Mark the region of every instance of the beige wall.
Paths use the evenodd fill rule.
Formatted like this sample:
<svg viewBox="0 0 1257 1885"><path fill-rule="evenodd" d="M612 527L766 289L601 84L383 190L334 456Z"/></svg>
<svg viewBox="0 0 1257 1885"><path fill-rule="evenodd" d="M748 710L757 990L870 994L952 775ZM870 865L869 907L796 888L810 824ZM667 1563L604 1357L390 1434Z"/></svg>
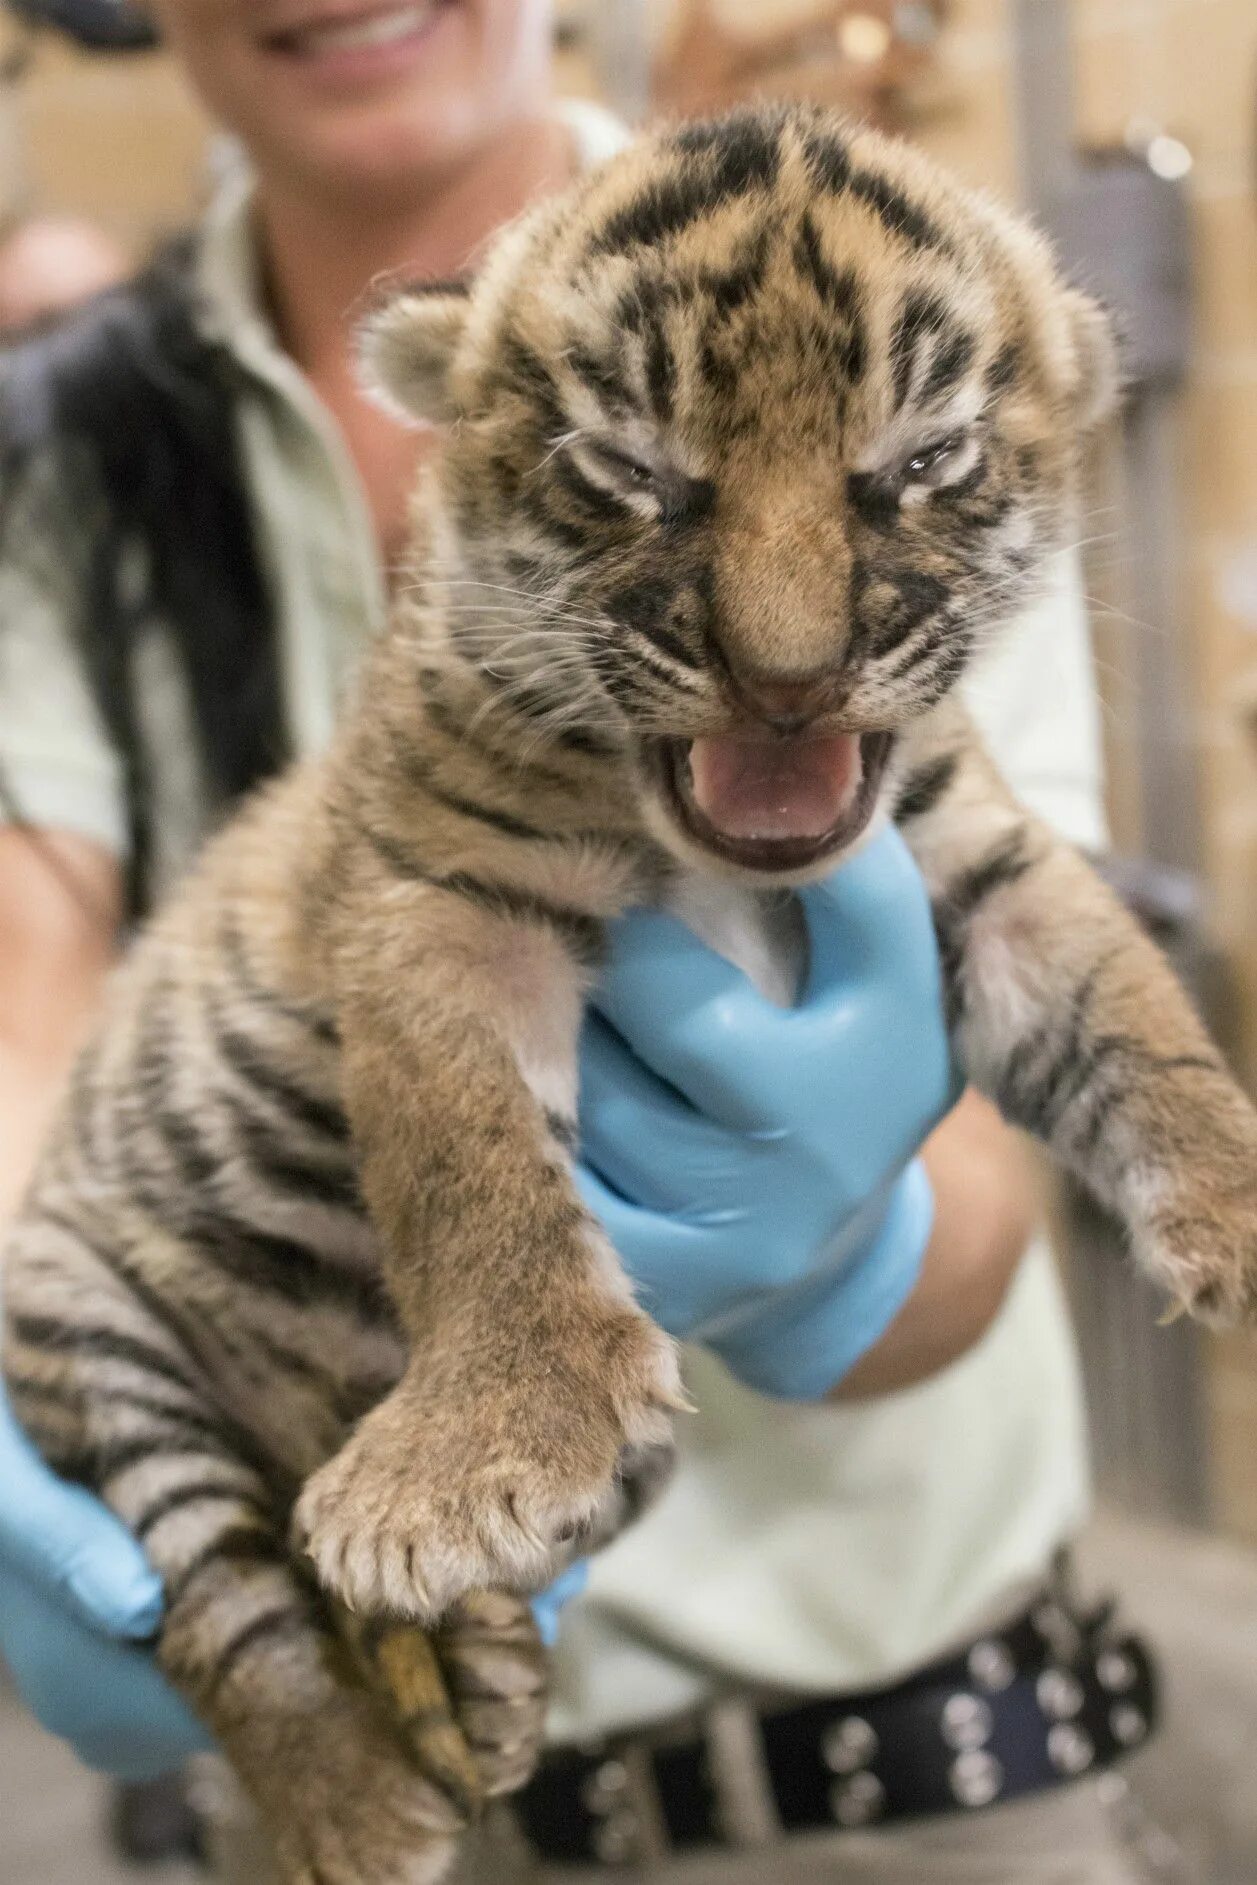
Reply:
<svg viewBox="0 0 1257 1885"><path fill-rule="evenodd" d="M25 201L43 210L79 212L97 219L136 250L183 220L202 193L205 170L206 125L171 61L160 55L84 59L50 37L39 42L29 75L22 83L14 110L19 142L18 170L4 179L6 204Z"/></svg>

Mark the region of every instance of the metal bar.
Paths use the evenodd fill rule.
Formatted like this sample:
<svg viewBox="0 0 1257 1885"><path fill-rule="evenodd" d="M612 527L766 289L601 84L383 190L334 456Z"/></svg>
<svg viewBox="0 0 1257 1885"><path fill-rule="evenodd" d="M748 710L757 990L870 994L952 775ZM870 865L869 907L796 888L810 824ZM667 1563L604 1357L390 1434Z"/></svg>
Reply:
<svg viewBox="0 0 1257 1885"><path fill-rule="evenodd" d="M1097 1481L1105 1494L1131 1509L1200 1524L1209 1517L1208 1441L1201 1335L1187 1322L1157 1330L1154 1294L1132 1274L1115 1226L1079 1193L1069 1197L1069 1252L1076 1325L1088 1389ZM1144 387L1131 400L1124 431L1124 526L1132 570L1130 612L1143 625L1131 650L1131 679L1137 726L1140 807L1145 861L1192 874L1200 867L1200 823L1178 623L1176 555L1178 500L1174 463L1172 394ZM1069 0L1011 0L1014 103L1023 198L1049 230L1079 171L1074 142ZM1200 945L1197 925L1186 920L1176 927L1178 967L1189 976Z"/></svg>
<svg viewBox="0 0 1257 1885"><path fill-rule="evenodd" d="M1070 22L1068 0L1012 0L1011 13L1014 120L1018 151L1018 165L1024 201L1036 213L1045 214L1067 186L1074 162Z"/></svg>
<svg viewBox="0 0 1257 1885"><path fill-rule="evenodd" d="M1134 395L1125 416L1127 502L1124 523L1129 555L1130 604L1135 626L1131 640L1133 693L1138 726L1139 783L1143 852L1153 862L1189 872L1199 871L1202 838L1191 690L1182 643L1177 529L1179 501L1175 445L1175 395L1160 388L1146 388Z"/></svg>
<svg viewBox="0 0 1257 1885"><path fill-rule="evenodd" d="M630 125L642 122L648 114L651 94L651 49L646 0L587 0L587 29L605 99Z"/></svg>

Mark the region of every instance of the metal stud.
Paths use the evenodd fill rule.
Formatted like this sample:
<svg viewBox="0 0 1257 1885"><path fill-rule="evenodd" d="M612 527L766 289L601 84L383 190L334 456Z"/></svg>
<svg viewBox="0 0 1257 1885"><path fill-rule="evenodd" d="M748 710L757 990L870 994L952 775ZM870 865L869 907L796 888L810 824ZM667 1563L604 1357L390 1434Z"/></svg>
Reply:
<svg viewBox="0 0 1257 1885"><path fill-rule="evenodd" d="M1060 1661L1072 1661L1082 1648L1082 1636L1077 1624L1058 1603L1048 1598L1032 1612L1032 1621L1039 1634L1047 1643L1052 1654Z"/></svg>
<svg viewBox="0 0 1257 1885"><path fill-rule="evenodd" d="M1129 1748L1137 1745L1146 1739L1149 1729L1149 1720L1140 1709L1129 1703L1119 1703L1110 1710L1109 1723L1114 1737L1121 1746Z"/></svg>
<svg viewBox="0 0 1257 1885"><path fill-rule="evenodd" d="M951 1792L958 1803L967 1808L976 1809L987 1806L999 1796L1004 1783L1004 1769L998 1759L987 1751L974 1749L961 1753L952 1764L948 1777Z"/></svg>
<svg viewBox="0 0 1257 1885"><path fill-rule="evenodd" d="M988 1693L1002 1693L1011 1686L1016 1677L1016 1665L1011 1652L1003 1642L995 1639L981 1641L971 1650L968 1660L968 1671L974 1682Z"/></svg>
<svg viewBox="0 0 1257 1885"><path fill-rule="evenodd" d="M1082 1774L1093 1765L1095 1758L1094 1744L1086 1731L1073 1724L1059 1723L1048 1732L1048 1757L1058 1772L1071 1777Z"/></svg>
<svg viewBox="0 0 1257 1885"><path fill-rule="evenodd" d="M957 1753L983 1747L989 1741L993 1727L993 1715L989 1704L978 1697L965 1693L958 1693L949 1698L943 1709L941 1724L942 1738L948 1747Z"/></svg>
<svg viewBox="0 0 1257 1885"><path fill-rule="evenodd" d="M625 1864L635 1856L639 1827L637 1816L629 1809L620 1809L610 1815L593 1833L592 1842L597 1857L607 1864Z"/></svg>
<svg viewBox="0 0 1257 1885"><path fill-rule="evenodd" d="M1101 1686L1111 1694L1126 1694L1134 1687L1138 1679L1138 1671L1133 1660L1125 1651L1110 1648L1101 1653L1096 1663L1096 1673Z"/></svg>
<svg viewBox="0 0 1257 1885"><path fill-rule="evenodd" d="M862 1770L831 1786L829 1798L833 1817L841 1825L848 1828L856 1828L870 1825L881 1817L885 1807L886 1795L882 1782L872 1773Z"/></svg>
<svg viewBox="0 0 1257 1885"><path fill-rule="evenodd" d="M1072 1720L1081 1712L1085 1701L1084 1689L1078 1679L1068 1671L1050 1667L1042 1673L1036 1683L1036 1695L1043 1712L1058 1721Z"/></svg>
<svg viewBox="0 0 1257 1885"><path fill-rule="evenodd" d="M582 1798L588 1810L595 1815L607 1815L617 1808L628 1787L629 1775L624 1763L617 1760L604 1761L582 1785Z"/></svg>
<svg viewBox="0 0 1257 1885"><path fill-rule="evenodd" d="M853 1715L842 1718L830 1725L823 1735L821 1745L822 1758L830 1771L839 1774L853 1774L866 1767L875 1759L879 1749L879 1739L872 1725L862 1717Z"/></svg>

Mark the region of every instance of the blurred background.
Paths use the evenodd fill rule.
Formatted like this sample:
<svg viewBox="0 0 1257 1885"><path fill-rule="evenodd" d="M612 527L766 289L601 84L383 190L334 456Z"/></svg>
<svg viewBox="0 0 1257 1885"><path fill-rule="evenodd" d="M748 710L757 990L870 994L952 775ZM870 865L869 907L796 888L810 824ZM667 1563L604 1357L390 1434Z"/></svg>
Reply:
<svg viewBox="0 0 1257 1885"><path fill-rule="evenodd" d="M1075 275L1114 303L1126 326L1131 393L1126 416L1096 457L1084 542L1108 750L1115 875L1180 962L1237 1068L1257 1088L1257 7L1249 0L622 0L563 0L556 13L561 88L604 101L627 117L708 111L760 92L822 97L909 134L968 180L1031 207L1055 234ZM1203 1877L1257 1880L1257 1622L1257 1338L1158 1329L1101 1221L1077 1200L1062 1200L1063 1238L1090 1382L1098 1477L1106 1515L1091 1546L1090 1566L1121 1581L1129 1607L1162 1636L1180 1705L1160 1784L1181 1801L1176 1830L1202 1852ZM0 239L34 216L82 218L135 258L203 203L226 154L159 48L83 49L14 9L0 9ZM98 1797L71 1780L71 1758L0 1707L0 1883L112 1879L103 1850L96 1871L83 1856ZM96 37L142 39L105 0L82 17ZM54 1830L66 1851L64 1874L50 1855Z"/></svg>

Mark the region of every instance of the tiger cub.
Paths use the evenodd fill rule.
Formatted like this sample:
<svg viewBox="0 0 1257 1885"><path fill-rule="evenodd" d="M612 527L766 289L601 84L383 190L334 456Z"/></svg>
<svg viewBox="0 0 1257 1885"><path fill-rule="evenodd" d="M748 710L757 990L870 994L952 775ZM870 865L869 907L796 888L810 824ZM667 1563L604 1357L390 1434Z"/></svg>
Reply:
<svg viewBox="0 0 1257 1885"><path fill-rule="evenodd" d="M1110 335L1098 308L1062 284L1036 236L902 147L811 109L757 109L645 140L502 234L475 283L406 292L369 322L369 369L397 408L447 429L443 456L417 494L408 580L332 749L253 801L129 956L6 1254L6 1372L19 1413L52 1465L92 1486L141 1537L168 1585L159 1661L207 1720L258 1799L289 1879L371 1885L436 1878L449 1856L462 1808L440 1823L376 1692L336 1648L328 1596L360 1615L434 1622L480 1587L528 1590L618 1523L665 1457L681 1389L673 1345L646 1316L573 1184L577 1030L609 918L717 880L738 888L749 924L774 890L821 876L888 819L903 830L933 898L955 1043L969 1078L1121 1215L1138 1264L1192 1310L1225 1318L1253 1308L1257 1250L1257 1124L1161 959L1077 855L1009 798L953 695L973 652L1031 599L1068 528L1081 440L1115 397ZM488 1693L450 1704L471 1741ZM537 1731L525 1707L515 1756Z"/></svg>

